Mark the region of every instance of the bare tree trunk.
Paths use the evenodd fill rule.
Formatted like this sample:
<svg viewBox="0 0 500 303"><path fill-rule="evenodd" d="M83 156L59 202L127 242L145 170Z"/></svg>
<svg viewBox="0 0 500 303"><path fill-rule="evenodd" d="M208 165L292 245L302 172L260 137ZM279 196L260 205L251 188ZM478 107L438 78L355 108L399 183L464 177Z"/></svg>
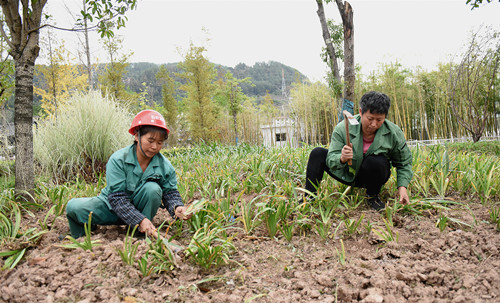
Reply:
<svg viewBox="0 0 500 303"><path fill-rule="evenodd" d="M33 194L34 184L33 142L33 83L34 63L27 60L23 57L15 60L15 83L16 87L15 92L15 115L14 119L15 129L15 185L16 192L28 198L30 196L25 193Z"/></svg>
<svg viewBox="0 0 500 303"><path fill-rule="evenodd" d="M0 0L4 21L0 27L0 33L4 38L10 48L9 53L13 58L15 63L15 111L14 116L16 145L15 158L15 192L26 199L32 200L34 189L33 137L33 75L35 62L39 54L39 32L42 12L47 0L29 1L12 1ZM7 35L3 27L5 23L8 27L11 35Z"/></svg>
<svg viewBox="0 0 500 303"><path fill-rule="evenodd" d="M92 72L92 71L89 42L88 31L88 21L86 17L84 15L84 28L85 46L85 50L87 62L86 66L88 75L88 79L89 89L93 89ZM83 6L85 12L86 10L86 0L81 0L83 1Z"/></svg>
<svg viewBox="0 0 500 303"><path fill-rule="evenodd" d="M237 111L235 106L231 106L232 110L232 114L234 126L235 136L235 143L237 146L239 142L237 126ZM230 91L230 104L235 105L236 101L237 102L236 98L237 98L235 91L236 88L234 87L232 82L228 84L232 85L231 86Z"/></svg>
<svg viewBox="0 0 500 303"><path fill-rule="evenodd" d="M355 76L354 53L354 38L353 11L351 6L348 2L344 2L341 0L335 0L336 3L343 22L344 42L344 87L343 98L340 92L335 97L338 101L338 111L341 112L344 99L354 102L355 96ZM322 0L316 0L318 7L317 13L322 27L323 37L331 64L332 73L336 82L341 86L341 79L334 46L332 41L324 11L323 2Z"/></svg>
<svg viewBox="0 0 500 303"><path fill-rule="evenodd" d="M335 50L328 27L327 22L324 11L323 2L322 0L316 0L318 7L317 14L319 18L322 29L323 37L327 50L328 55L330 59L331 68L333 73L334 77L339 84L341 81L339 69L336 56L335 54Z"/></svg>
<svg viewBox="0 0 500 303"><path fill-rule="evenodd" d="M57 118L58 100L57 91L56 86L57 88L58 79L55 73L56 68L55 64L56 64L55 56L52 47L52 43L51 36L49 33L48 38L48 47L50 62L50 73L51 81L48 81L49 91L49 93L51 88L52 90L54 110L54 115L57 122Z"/></svg>
<svg viewBox="0 0 500 303"><path fill-rule="evenodd" d="M233 111L233 115L232 113L234 125L235 137L235 141L236 145L239 143L237 126L237 112L235 111Z"/></svg>
<svg viewBox="0 0 500 303"><path fill-rule="evenodd" d="M353 12L351 5L346 1L342 4L342 0L336 0L337 6L343 22L344 38L344 78L345 82L344 89L344 98L350 101L354 102L355 76L354 53L354 35Z"/></svg>

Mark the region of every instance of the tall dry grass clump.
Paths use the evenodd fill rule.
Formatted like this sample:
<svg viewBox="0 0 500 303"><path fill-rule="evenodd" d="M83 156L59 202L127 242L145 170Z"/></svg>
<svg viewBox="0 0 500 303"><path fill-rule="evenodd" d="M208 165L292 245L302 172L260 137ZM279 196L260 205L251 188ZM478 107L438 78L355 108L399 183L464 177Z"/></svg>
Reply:
<svg viewBox="0 0 500 303"><path fill-rule="evenodd" d="M78 176L90 181L95 181L99 174L104 172L106 162L113 152L133 142L127 131L133 116L125 108L121 108L119 104L111 96L104 96L98 91L91 91L84 94L78 94L71 97L61 109L57 119L49 118L40 122L34 133L34 150L35 158L43 173L47 173L57 182L72 180Z"/></svg>

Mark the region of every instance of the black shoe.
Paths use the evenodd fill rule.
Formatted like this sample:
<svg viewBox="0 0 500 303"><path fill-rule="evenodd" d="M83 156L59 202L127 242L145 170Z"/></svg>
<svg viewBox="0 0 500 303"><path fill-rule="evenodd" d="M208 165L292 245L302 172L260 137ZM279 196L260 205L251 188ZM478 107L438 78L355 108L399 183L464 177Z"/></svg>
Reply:
<svg viewBox="0 0 500 303"><path fill-rule="evenodd" d="M379 211L383 210L385 208L385 204L384 202L380 200L380 199L377 194L376 196L368 196L368 202L372 209Z"/></svg>

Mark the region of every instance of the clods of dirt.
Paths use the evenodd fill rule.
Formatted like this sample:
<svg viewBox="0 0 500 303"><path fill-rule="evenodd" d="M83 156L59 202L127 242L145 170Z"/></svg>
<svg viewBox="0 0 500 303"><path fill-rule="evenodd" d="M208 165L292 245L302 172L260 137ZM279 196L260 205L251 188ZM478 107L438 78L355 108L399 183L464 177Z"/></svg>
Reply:
<svg viewBox="0 0 500 303"><path fill-rule="evenodd" d="M274 239L266 238L263 226L256 237L239 236L234 239L236 249L229 264L207 271L194 264L187 255L178 256L178 266L170 271L144 277L137 267L124 264L117 251L123 247L126 231L123 226L99 227L91 237L101 243L90 252L79 249L70 250L59 247L58 236L69 231L64 217L57 218L52 228L35 248L29 250L24 260L14 269L0 272L0 302L242 302L246 301L257 302L453 302L500 302L500 232L487 222L488 208L478 205L473 210L453 208L453 216L472 227L464 225L448 226L442 233L436 226L436 217L432 215L419 217L398 216L394 232L399 233L399 240L386 243L361 226L357 235L343 238L346 262L341 264L339 256L341 249L339 235L323 240L313 230L297 233L289 243L279 235ZM382 215L370 210L359 210L374 224L373 228L383 228ZM141 257L148 248L145 240L137 238L134 243L139 243L137 258ZM167 214L162 210L155 223L168 219ZM189 239L178 239L180 245L187 246Z"/></svg>

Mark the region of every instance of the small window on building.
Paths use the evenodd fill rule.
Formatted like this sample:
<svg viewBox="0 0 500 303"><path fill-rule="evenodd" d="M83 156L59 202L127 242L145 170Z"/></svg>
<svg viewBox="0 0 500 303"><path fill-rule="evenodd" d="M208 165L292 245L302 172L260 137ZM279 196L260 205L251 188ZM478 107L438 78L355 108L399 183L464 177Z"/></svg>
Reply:
<svg viewBox="0 0 500 303"><path fill-rule="evenodd" d="M276 133L276 142L286 141L286 133Z"/></svg>

